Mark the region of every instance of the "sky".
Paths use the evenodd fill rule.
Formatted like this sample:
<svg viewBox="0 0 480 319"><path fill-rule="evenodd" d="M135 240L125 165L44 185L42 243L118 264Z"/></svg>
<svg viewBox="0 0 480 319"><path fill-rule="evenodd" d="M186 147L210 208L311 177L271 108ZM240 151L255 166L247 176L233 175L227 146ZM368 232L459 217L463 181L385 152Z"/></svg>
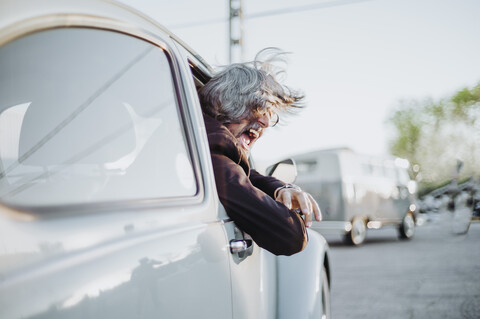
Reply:
<svg viewBox="0 0 480 319"><path fill-rule="evenodd" d="M388 145L394 133L387 120L402 100L414 100L447 98L460 89L473 86L480 82L480 0L299 0L295 1L275 0L243 0L245 60L252 60L257 52L266 47L277 47L290 53L285 83L292 88L303 91L307 99L307 107L294 117L282 118L284 124L269 130L255 145L252 153L258 162L270 162L303 152L334 147L348 147L360 153L375 155L389 154ZM228 64L228 0L167 0L121 0L157 20L186 42L214 67Z"/></svg>

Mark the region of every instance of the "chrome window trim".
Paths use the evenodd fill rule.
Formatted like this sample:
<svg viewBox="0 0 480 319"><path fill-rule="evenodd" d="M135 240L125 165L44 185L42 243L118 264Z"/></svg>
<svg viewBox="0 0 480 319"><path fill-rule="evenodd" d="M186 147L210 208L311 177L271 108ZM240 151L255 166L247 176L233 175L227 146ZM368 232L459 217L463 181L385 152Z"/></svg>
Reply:
<svg viewBox="0 0 480 319"><path fill-rule="evenodd" d="M87 213L91 211L130 211L134 209L149 209L161 207L165 208L182 205L197 205L205 202L206 198L207 180L202 169L199 147L195 137L191 116L188 106L179 63L171 47L162 37L142 28L130 25L124 22L104 17L81 14L48 14L19 21L7 27L0 30L0 47L10 42L27 35L52 29L69 28L80 28L104 30L123 34L127 36L132 36L140 40L148 42L164 51L169 62L176 95L181 124L186 141L196 181L197 191L194 196L162 198L140 199L132 199L121 201L107 201L103 202L59 205L48 205L39 207L8 204L0 201L0 205L8 207L28 213L58 213L67 210L71 213ZM159 25L154 26L167 37L173 36Z"/></svg>

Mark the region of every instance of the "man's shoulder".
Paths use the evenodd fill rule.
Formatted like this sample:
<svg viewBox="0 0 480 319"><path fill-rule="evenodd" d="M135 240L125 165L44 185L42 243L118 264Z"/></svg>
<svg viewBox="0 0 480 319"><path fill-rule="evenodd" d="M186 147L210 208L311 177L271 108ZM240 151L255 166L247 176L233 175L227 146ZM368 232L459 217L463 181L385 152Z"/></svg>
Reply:
<svg viewBox="0 0 480 319"><path fill-rule="evenodd" d="M225 127L220 122L211 116L207 114L203 113L203 117L205 124L207 132L209 132L221 130L222 127Z"/></svg>
<svg viewBox="0 0 480 319"><path fill-rule="evenodd" d="M203 114L208 138L211 149L213 146L220 149L227 148L231 148L238 149L238 143L235 138L227 128L218 121L209 115Z"/></svg>

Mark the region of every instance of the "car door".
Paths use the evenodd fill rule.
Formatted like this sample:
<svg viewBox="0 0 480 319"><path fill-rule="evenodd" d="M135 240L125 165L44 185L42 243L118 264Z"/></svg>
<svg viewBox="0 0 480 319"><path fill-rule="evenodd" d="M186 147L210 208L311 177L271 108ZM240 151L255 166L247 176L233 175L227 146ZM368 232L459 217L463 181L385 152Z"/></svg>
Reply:
<svg viewBox="0 0 480 319"><path fill-rule="evenodd" d="M183 88L173 52L166 41L147 42L139 30L117 30L105 20L94 21L95 27L75 23L74 15L69 14L69 27L63 27L61 15L44 16L46 23L39 30L26 30L24 35L0 47L0 203L0 318L232 318L232 306L229 245L214 195L212 180L203 168L208 162L191 127L188 106L182 96ZM42 21L39 17L32 26Z"/></svg>
<svg viewBox="0 0 480 319"><path fill-rule="evenodd" d="M227 235L231 244L235 241L244 240L247 242L246 249L238 252L231 251L232 295L234 318L237 319L259 318L272 319L276 317L277 287L277 267L276 256L257 246L250 238L247 234L238 229L233 221L227 219L225 224Z"/></svg>

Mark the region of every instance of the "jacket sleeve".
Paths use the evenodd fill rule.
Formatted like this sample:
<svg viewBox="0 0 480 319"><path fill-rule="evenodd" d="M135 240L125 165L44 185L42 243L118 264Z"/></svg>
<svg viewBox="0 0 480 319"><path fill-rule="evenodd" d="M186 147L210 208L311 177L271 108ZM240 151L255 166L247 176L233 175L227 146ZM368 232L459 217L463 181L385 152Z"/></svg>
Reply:
<svg viewBox="0 0 480 319"><path fill-rule="evenodd" d="M260 189L271 197L274 198L274 193L276 189L284 185L284 183L275 178L270 176L266 176L262 175L255 170L253 169L251 170L250 171L250 180L254 186Z"/></svg>
<svg viewBox="0 0 480 319"><path fill-rule="evenodd" d="M223 154L212 154L212 159L219 198L229 216L237 225L241 229L250 235L258 245L276 255L292 255L304 249L307 243L307 235L303 219L297 214L291 211L281 203L272 199L271 195L254 186L242 167ZM267 192L275 191L278 180L272 181L267 188ZM256 172L253 180L262 176Z"/></svg>

